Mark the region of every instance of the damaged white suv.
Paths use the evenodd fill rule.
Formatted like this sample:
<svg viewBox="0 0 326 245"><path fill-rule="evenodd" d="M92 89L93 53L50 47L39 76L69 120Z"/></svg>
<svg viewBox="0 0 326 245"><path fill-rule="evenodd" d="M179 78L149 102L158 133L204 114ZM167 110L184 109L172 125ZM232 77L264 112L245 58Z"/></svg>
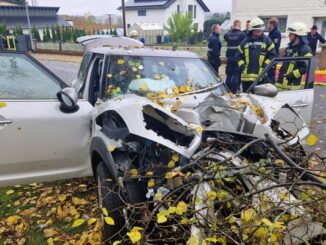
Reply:
<svg viewBox="0 0 326 245"><path fill-rule="evenodd" d="M297 146L299 152L293 159L303 154L300 142L308 136L309 132L307 125L310 121L313 103L313 83L310 59L303 58L307 65L306 85L302 90L278 92L272 84L257 85L253 94L232 95L221 81L216 76L205 60L192 53L186 52L156 50L143 48L131 49L114 49L105 47L94 49L85 55L79 79L75 81L73 85L80 95L94 105L95 111L93 118L92 139L90 150L92 167L97 181L100 206L106 208L115 221L115 226L104 224L104 237L112 242L125 234L126 225L130 220L127 209L120 208L127 204L136 204L152 200L152 191L140 175L150 173L154 176L162 176L170 169L169 162L177 154L180 159L177 167L187 166L208 141L226 139L233 141L247 142L256 139L265 139L288 146ZM257 161L267 156L269 152L263 146L254 144L246 154ZM265 82L265 72L257 79L256 83ZM235 159L234 163L238 168L242 162ZM288 58L274 61L289 62ZM231 156L232 151L222 153ZM134 219L142 219L136 215Z"/></svg>

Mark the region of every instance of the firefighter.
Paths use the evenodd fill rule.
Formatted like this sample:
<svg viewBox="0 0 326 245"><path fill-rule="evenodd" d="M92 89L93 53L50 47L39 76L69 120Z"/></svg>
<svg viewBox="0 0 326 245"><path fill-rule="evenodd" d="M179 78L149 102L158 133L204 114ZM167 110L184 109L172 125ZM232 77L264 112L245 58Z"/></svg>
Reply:
<svg viewBox="0 0 326 245"><path fill-rule="evenodd" d="M238 49L238 65L242 73L241 78L242 88L245 93L250 86L257 78L264 68L269 65L271 61L276 55L275 50L275 46L271 40L266 36L264 35L263 31L265 28L264 22L259 18L256 18L250 21L250 32L249 37L242 41Z"/></svg>
<svg viewBox="0 0 326 245"><path fill-rule="evenodd" d="M280 90L300 90L302 85L303 87L305 82L303 76L307 70L307 66L306 62L302 61L298 61L296 62L284 62L280 69L280 73L276 85ZM307 33L307 29L305 24L298 22L291 24L288 28L290 42L287 47L285 51L285 57L313 57L311 49L308 44Z"/></svg>
<svg viewBox="0 0 326 245"><path fill-rule="evenodd" d="M221 29L219 24L214 24L212 27L212 32L208 39L208 55L207 53L208 59L208 63L210 64L217 74L218 76L219 72L219 68L221 64L220 57L221 50L222 46L219 36L221 32Z"/></svg>
<svg viewBox="0 0 326 245"><path fill-rule="evenodd" d="M235 20L237 21L234 21L232 29L227 33L224 36L224 38L227 43L227 49L226 56L227 60L226 75L227 73L226 85L230 88L231 92L235 94L239 88L241 83L240 77L241 73L237 64L237 51L238 47L241 43L246 37L245 33L241 31L241 23L239 20Z"/></svg>
<svg viewBox="0 0 326 245"><path fill-rule="evenodd" d="M313 55L315 56L316 54L316 52L318 40L325 45L326 41L318 32L318 29L316 25L314 25L311 29L310 33L308 35L309 46L311 47Z"/></svg>

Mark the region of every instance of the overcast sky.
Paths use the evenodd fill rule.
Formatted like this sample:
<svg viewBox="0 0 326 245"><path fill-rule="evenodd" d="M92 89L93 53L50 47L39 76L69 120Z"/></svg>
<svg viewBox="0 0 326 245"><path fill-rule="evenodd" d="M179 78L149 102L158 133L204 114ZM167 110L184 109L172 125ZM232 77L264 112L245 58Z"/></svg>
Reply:
<svg viewBox="0 0 326 245"><path fill-rule="evenodd" d="M97 16L112 13L120 13L115 9L121 4L121 0L37 0L39 6L55 6L60 7L59 14L82 15L87 12L91 12L92 14ZM212 12L222 12L231 11L231 4L232 0L203 0ZM31 2L31 0L28 1ZM125 1L128 2L128 0Z"/></svg>

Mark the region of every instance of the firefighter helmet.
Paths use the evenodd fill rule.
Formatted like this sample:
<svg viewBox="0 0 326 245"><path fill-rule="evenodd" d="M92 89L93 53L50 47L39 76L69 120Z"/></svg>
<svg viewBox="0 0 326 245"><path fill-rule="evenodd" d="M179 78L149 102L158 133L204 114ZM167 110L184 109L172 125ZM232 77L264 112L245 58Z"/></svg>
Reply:
<svg viewBox="0 0 326 245"><path fill-rule="evenodd" d="M305 24L300 22L296 22L290 25L289 26L287 30L288 32L296 35L302 37L307 36L307 28Z"/></svg>
<svg viewBox="0 0 326 245"><path fill-rule="evenodd" d="M262 19L258 18L256 18L250 21L250 31L257 30L262 30L262 32L265 28L265 25Z"/></svg>

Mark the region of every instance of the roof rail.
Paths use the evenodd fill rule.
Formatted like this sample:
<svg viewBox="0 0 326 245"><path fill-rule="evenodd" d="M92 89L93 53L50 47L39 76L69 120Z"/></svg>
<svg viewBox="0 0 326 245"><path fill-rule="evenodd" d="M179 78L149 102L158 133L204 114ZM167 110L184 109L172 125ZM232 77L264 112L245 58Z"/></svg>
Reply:
<svg viewBox="0 0 326 245"><path fill-rule="evenodd" d="M124 48L132 48L143 47L144 45L143 43L137 40L131 38L125 37L116 36L104 35L90 35L88 36L84 36L77 39L77 42L84 46L85 47L84 52L87 52L95 48L102 47Z"/></svg>

